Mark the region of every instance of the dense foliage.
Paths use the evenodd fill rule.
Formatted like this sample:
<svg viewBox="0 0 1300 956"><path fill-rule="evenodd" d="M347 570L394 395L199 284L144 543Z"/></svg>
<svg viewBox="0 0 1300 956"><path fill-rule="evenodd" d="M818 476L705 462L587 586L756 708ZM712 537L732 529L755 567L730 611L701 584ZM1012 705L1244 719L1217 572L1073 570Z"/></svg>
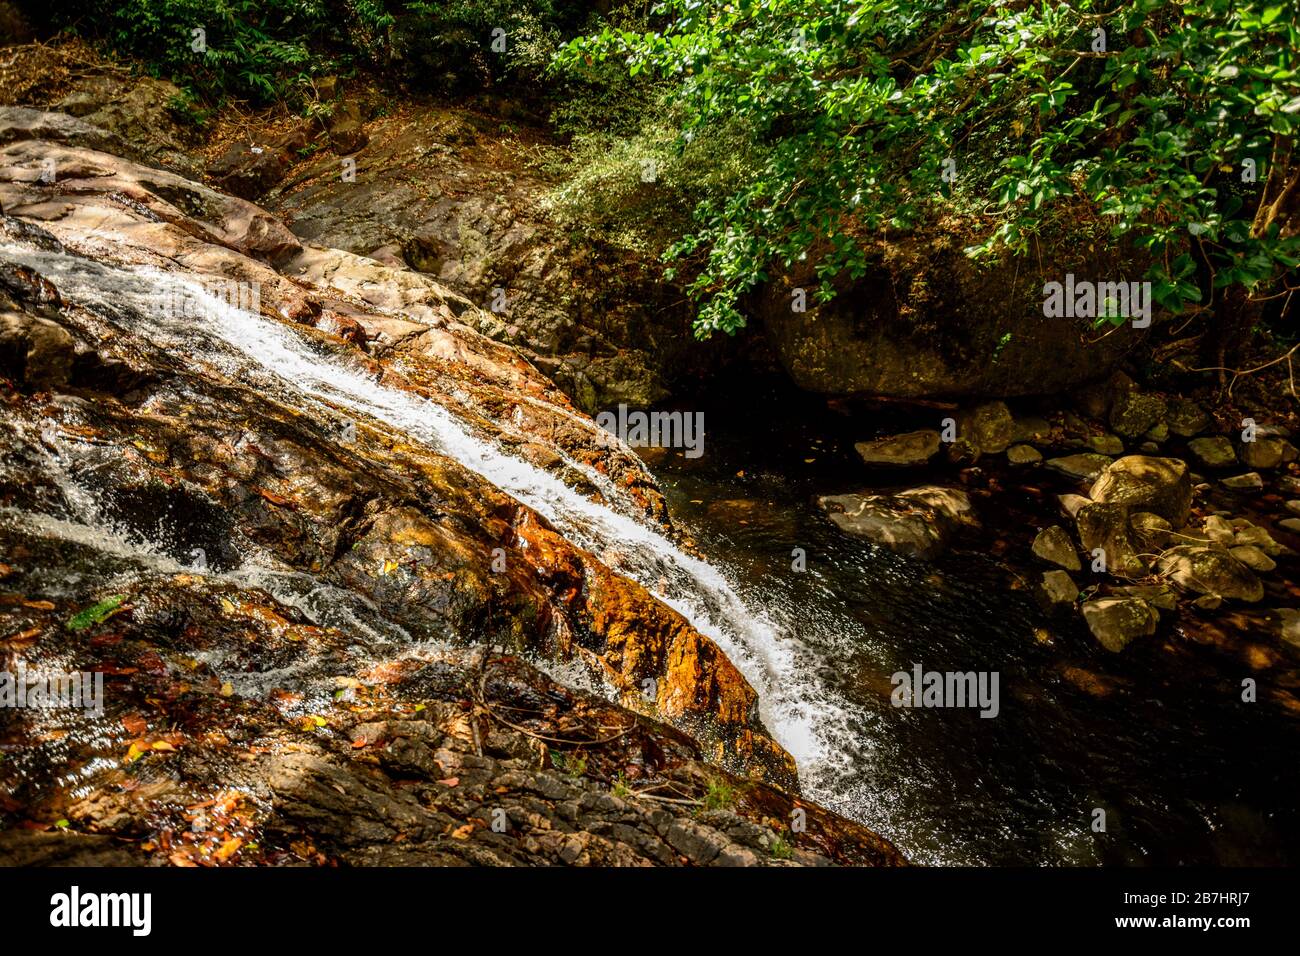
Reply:
<svg viewBox="0 0 1300 956"><path fill-rule="evenodd" d="M311 77L366 66L416 87L446 92L506 79L537 80L564 38L574 36L588 20L587 8L577 0L117 0L106 10L98 0L67 0L51 10L33 11L36 18L106 42L116 51L139 59L209 101L231 96L261 103L294 98L307 88Z"/></svg>
<svg viewBox="0 0 1300 956"><path fill-rule="evenodd" d="M1226 327L1239 328L1300 260L1300 188L1292 161L1300 115L1300 28L1295 0L1081 0L1073 3L1002 0L665 0L652 30L606 29L566 46L560 61L577 72L611 61L673 83L678 148L744 129L751 162L740 180L697 201L693 225L668 252L694 263L691 291L699 302L699 334L743 326L743 298L775 269L810 260L823 280L821 295L831 296L831 277L864 272L870 238L924 227L942 214L963 216L973 256L1024 250L1050 223L1099 216L1117 237L1150 254L1156 302L1171 310L1211 309Z"/></svg>

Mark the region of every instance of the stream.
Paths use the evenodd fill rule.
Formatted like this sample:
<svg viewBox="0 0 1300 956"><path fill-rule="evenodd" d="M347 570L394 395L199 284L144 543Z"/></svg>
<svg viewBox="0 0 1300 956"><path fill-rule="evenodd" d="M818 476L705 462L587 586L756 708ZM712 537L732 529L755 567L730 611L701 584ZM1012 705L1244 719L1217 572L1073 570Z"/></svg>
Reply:
<svg viewBox="0 0 1300 956"><path fill-rule="evenodd" d="M445 407L375 382L372 373L315 347L284 325L236 308L171 273L114 266L63 254L11 247L0 252L48 276L66 299L95 309L151 345L256 387L282 403L318 416L358 416L449 456L547 518L564 536L655 591L721 647L759 693L762 719L775 737L797 760L806 795L881 832L916 862L937 864L1290 863L1300 861L1300 819L1295 809L1297 724L1263 707L1243 708L1224 688L1231 678L1193 667L1176 667L1153 645L1110 656L1073 623L1065 630L1043 618L1026 593L1007 590L1005 570L983 549L961 548L933 566L905 559L841 535L812 504L813 495L861 489L851 443L864 437L818 402L774 387L761 399L720 387L706 409L706 454L694 461L674 452L651 458L678 521L690 529L708 560L693 556L638 519L631 503L598 503L477 435ZM890 707L890 675L916 663L938 670L997 670L1001 676L1001 713L988 721L973 710L901 710ZM210 321L168 316L155 306L168 295L199 298ZM1061 676L1065 665L1110 678L1105 695L1090 694ZM1106 833L1089 828L1095 807L1107 812ZM807 570L792 569L792 549L806 550ZM1057 635L1050 645L1035 636L1044 627ZM259 566L254 555L228 573ZM65 520L62 516L29 515L29 521Z"/></svg>

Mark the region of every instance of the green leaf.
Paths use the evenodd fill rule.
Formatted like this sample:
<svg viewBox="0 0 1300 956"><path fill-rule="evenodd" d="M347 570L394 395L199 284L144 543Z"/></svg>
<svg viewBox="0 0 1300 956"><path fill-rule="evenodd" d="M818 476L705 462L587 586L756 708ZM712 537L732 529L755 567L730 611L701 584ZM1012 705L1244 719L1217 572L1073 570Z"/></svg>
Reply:
<svg viewBox="0 0 1300 956"><path fill-rule="evenodd" d="M126 595L116 595L105 599L81 611L72 617L67 623L67 629L74 631L81 631L93 625L101 623L111 615L126 600Z"/></svg>

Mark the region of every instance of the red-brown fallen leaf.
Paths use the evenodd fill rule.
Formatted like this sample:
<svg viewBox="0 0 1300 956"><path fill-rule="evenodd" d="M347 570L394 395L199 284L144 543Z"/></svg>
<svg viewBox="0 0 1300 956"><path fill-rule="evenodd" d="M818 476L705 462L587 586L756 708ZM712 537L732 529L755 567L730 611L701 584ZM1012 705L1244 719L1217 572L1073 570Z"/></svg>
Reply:
<svg viewBox="0 0 1300 956"><path fill-rule="evenodd" d="M122 717L121 721L124 728L135 737L142 737L147 729L147 721L140 715L133 714Z"/></svg>
<svg viewBox="0 0 1300 956"><path fill-rule="evenodd" d="M450 777L436 781L439 783L449 787L456 787L459 783L459 777Z"/></svg>
<svg viewBox="0 0 1300 956"><path fill-rule="evenodd" d="M199 865L190 858L188 854L182 851L177 851L170 854L169 858L169 862L176 866L183 867L196 867Z"/></svg>
<svg viewBox="0 0 1300 956"><path fill-rule="evenodd" d="M3 643L10 645L17 645L30 643L40 634L42 629L39 627L33 627L13 635L4 639Z"/></svg>
<svg viewBox="0 0 1300 956"><path fill-rule="evenodd" d="M359 749L363 748L367 746L367 742L363 739L360 738L353 741L352 746L355 749Z"/></svg>
<svg viewBox="0 0 1300 956"><path fill-rule="evenodd" d="M258 485L256 489L261 496L269 502L277 506L293 508L295 503L290 499L270 491Z"/></svg>
<svg viewBox="0 0 1300 956"><path fill-rule="evenodd" d="M457 828L450 834L453 839L466 840L470 838L474 830L473 824L466 824Z"/></svg>

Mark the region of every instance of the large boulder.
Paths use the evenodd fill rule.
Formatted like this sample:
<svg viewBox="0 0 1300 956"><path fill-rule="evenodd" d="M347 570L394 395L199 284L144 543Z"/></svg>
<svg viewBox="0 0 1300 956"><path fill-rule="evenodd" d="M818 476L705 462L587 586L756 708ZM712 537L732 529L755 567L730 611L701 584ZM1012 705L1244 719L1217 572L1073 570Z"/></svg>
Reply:
<svg viewBox="0 0 1300 956"><path fill-rule="evenodd" d="M1090 495L1093 501L1121 505L1135 512L1149 512L1165 518L1176 528L1186 524L1190 511L1192 488L1190 474L1186 464L1178 459L1133 455L1116 460L1105 468L1091 489Z"/></svg>
<svg viewBox="0 0 1300 956"><path fill-rule="evenodd" d="M835 299L814 305L810 292L820 281L809 266L768 284L754 304L779 361L800 388L827 394L871 394L904 397L949 396L994 397L1058 393L1101 378L1143 335L1127 325L1096 341L1084 334L1083 321L1044 316L1044 284L1064 279L1065 274L1120 275L1132 270L1118 251L1081 252L1076 263L1054 256L1048 270L1031 256L983 266L968 258L951 231L941 235L901 237L880 245L875 266L859 279L840 282ZM793 310L799 288L805 290L807 311Z"/></svg>
<svg viewBox="0 0 1300 956"><path fill-rule="evenodd" d="M1226 551L1217 548L1189 545L1182 545L1166 551L1157 561L1157 570L1182 588L1198 593L1251 602L1262 600L1264 592L1262 583L1251 569Z"/></svg>
<svg viewBox="0 0 1300 956"><path fill-rule="evenodd" d="M900 553L927 559L938 557L961 529L979 526L968 496L963 491L935 486L923 486L893 495L852 494L820 497L817 502L839 529Z"/></svg>

